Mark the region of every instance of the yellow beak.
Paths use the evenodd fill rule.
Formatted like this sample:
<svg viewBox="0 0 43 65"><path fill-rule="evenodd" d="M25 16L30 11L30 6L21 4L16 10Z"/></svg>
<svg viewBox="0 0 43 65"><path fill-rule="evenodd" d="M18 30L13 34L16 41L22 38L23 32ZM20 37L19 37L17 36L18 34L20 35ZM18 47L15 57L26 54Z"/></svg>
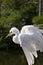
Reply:
<svg viewBox="0 0 43 65"><path fill-rule="evenodd" d="M12 33L8 33L8 34L5 38L5 39L12 35Z"/></svg>

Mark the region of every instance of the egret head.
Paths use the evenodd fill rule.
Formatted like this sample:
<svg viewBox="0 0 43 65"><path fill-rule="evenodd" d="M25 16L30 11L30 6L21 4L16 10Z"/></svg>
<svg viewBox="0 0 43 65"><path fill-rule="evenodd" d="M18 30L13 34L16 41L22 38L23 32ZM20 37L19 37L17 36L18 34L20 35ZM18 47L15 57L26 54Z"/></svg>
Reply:
<svg viewBox="0 0 43 65"><path fill-rule="evenodd" d="M16 35L20 34L19 33L19 31L16 27L12 27L9 32L9 33L6 37L6 38L10 36L15 34Z"/></svg>

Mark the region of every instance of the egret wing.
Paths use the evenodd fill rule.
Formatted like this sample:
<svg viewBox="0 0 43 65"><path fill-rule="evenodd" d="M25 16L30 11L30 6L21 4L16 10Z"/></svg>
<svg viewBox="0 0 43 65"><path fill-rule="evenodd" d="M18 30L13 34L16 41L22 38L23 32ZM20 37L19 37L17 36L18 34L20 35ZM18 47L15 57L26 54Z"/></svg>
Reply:
<svg viewBox="0 0 43 65"><path fill-rule="evenodd" d="M28 63L28 65L30 65L34 64L34 57L30 51L25 47L22 47L26 58Z"/></svg>
<svg viewBox="0 0 43 65"><path fill-rule="evenodd" d="M34 59L33 54L37 59L37 52L36 45L31 41L33 41L32 37L33 39L33 35L24 34L20 34L19 39L20 39L20 43L24 52L25 55L28 63L30 65L34 64ZM35 40L34 41L35 43Z"/></svg>

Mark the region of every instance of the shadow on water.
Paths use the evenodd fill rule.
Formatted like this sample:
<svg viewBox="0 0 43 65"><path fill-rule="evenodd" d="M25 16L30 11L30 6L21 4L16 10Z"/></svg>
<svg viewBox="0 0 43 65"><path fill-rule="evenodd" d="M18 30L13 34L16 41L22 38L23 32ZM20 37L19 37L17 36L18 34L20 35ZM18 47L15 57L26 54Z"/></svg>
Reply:
<svg viewBox="0 0 43 65"><path fill-rule="evenodd" d="M28 65L26 59L22 50L23 49L19 47L17 48L9 48L8 50L6 49L5 51L5 48L1 49L0 50L0 65Z"/></svg>
<svg viewBox="0 0 43 65"><path fill-rule="evenodd" d="M0 49L0 65L28 65L24 54L22 48L18 46L18 48L10 48L7 50L4 49L6 48ZM36 59L35 57L35 64L33 65L43 65L43 53L40 53L40 50L38 53L38 58Z"/></svg>

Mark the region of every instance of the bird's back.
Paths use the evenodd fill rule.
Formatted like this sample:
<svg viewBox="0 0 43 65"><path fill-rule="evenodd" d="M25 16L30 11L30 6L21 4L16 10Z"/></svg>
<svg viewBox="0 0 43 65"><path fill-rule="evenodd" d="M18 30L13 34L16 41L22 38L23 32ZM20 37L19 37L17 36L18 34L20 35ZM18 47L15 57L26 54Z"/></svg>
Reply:
<svg viewBox="0 0 43 65"><path fill-rule="evenodd" d="M36 27L32 25L28 25L23 27L22 26L21 33L31 34L35 33L39 33L39 29Z"/></svg>
<svg viewBox="0 0 43 65"><path fill-rule="evenodd" d="M36 27L32 25L27 25L29 26L24 26L21 31L22 34L27 34L27 36L25 37L23 37L27 39L25 39L26 42L26 40L30 41L31 40L33 42L34 42L43 48L43 37L39 29ZM33 41L33 40L34 40L35 41ZM23 38L22 38L22 39L23 39ZM30 39L30 40L29 40L29 39Z"/></svg>

